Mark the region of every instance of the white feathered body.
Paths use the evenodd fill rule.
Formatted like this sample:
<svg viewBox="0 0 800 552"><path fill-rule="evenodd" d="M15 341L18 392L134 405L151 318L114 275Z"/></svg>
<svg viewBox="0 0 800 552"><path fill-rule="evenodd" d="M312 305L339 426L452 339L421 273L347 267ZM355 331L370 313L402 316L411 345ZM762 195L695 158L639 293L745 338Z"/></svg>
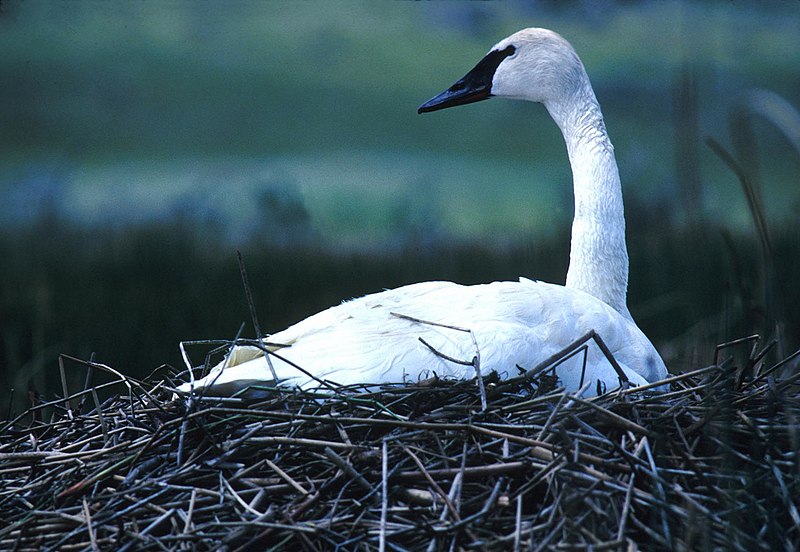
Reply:
<svg viewBox="0 0 800 552"><path fill-rule="evenodd" d="M450 88L419 107L421 113L497 96L543 103L563 134L572 169L575 206L569 269L565 287L526 280L467 286L446 282L423 282L354 299L315 315L269 337L267 342L276 344L270 357L280 383L307 388L320 386L319 382L291 365L296 364L317 378L345 385L360 383L411 382L430 376L469 378L477 374L470 362L477 356L482 375L495 371L502 377L518 376L519 370L533 368L593 329L603 339L633 385L641 385L665 378L668 372L656 350L633 321L627 307L628 262L622 194L618 170L599 105L583 65L571 45L557 34L545 29L524 29L499 42L467 75ZM274 379L261 350L239 346L205 378L195 383L194 388L210 387L214 394L226 394L255 383L266 384ZM565 389L575 391L588 384L587 393L619 387L619 376L596 345L590 342L585 360L580 354L554 369ZM471 332L458 331L420 321L461 327ZM180 390L189 392L194 385L184 384Z"/></svg>
<svg viewBox="0 0 800 552"><path fill-rule="evenodd" d="M667 370L654 348L638 327L606 304L583 292L551 284L521 279L469 286L446 282L423 282L358 298L323 311L265 339L275 353L270 359L281 384L307 388L320 387L320 383L281 359L286 359L321 379L344 385L361 383L414 382L434 375L462 379L476 376L474 367L449 360L443 355L469 363L477 356L482 375L495 371L503 378L519 375L521 369L531 369L591 330L595 330L607 345L633 385L640 385L663 378ZM252 384L268 384L273 378L262 351L254 347L236 347L231 356L194 385L195 390L213 384L213 394L227 394ZM589 343L586 361L587 369L583 371L584 357L580 354L556 368L556 373L566 389L574 391L589 383L587 394L594 394L598 389L609 390L619 387L619 377L595 343ZM472 333L430 324L426 322L460 327ZM189 392L190 383L180 388Z"/></svg>

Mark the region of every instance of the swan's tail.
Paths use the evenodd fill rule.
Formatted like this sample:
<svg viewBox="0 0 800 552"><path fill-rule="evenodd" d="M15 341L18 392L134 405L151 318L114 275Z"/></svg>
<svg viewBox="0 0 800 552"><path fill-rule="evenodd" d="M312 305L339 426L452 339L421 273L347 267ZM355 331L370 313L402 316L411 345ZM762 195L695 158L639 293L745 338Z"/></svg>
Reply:
<svg viewBox="0 0 800 552"><path fill-rule="evenodd" d="M270 354L267 362L267 353L256 347L248 346L236 346L226 355L225 359L211 369L207 376L193 382L187 382L179 386L178 390L185 393L202 391L205 395L222 396L230 396L242 390L254 385L266 386L278 384L290 384L303 374L298 369ZM268 347L271 352L284 348L280 346Z"/></svg>

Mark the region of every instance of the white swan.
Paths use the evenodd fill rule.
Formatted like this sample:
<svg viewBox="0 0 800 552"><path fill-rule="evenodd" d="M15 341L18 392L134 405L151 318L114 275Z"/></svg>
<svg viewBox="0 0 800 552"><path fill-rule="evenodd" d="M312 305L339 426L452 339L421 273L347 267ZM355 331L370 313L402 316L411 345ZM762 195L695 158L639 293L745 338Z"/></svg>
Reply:
<svg viewBox="0 0 800 552"><path fill-rule="evenodd" d="M255 347L237 347L203 379L179 386L183 392L204 388L214 394L227 394L252 384L274 382L273 369L281 384L308 388L321 386L320 379L342 384L414 381L428 375L461 378L475 377L475 366L467 364L477 357L481 374L497 371L502 377L519 375L519 368L534 367L593 329L602 337L630 382L638 386L666 378L667 368L651 343L634 323L626 306L628 270L623 207L618 171L600 109L583 66L571 45L553 31L532 28L520 31L499 42L466 76L419 108L420 113L483 100L493 95L543 103L564 135L573 172L575 208L569 269L565 286L527 280L464 286L448 282L419 283L362 297L325 310L265 339L271 351L269 366L263 352ZM562 384L571 392L587 386L586 395L619 387L620 377L596 345L589 347L585 372L580 355L558 366L556 372ZM472 331L466 332L442 326L455 326Z"/></svg>

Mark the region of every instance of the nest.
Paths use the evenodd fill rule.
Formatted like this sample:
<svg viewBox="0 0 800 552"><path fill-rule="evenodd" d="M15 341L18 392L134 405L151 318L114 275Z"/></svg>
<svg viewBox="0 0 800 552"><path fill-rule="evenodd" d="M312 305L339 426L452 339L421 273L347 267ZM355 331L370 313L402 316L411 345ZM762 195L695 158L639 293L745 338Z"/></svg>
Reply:
<svg viewBox="0 0 800 552"><path fill-rule="evenodd" d="M280 388L262 389L262 399L222 398L175 400L164 380L137 381L118 375L122 391L100 403L101 385L31 409L3 426L0 437L0 549L29 550L220 550L276 549L315 550L561 550L800 549L800 464L798 460L799 372L787 373L798 353L770 367L754 349L739 365L728 360L668 379L670 392L656 395L631 388L588 400L557 390L545 374L504 383L487 376L482 389L473 382L431 381L412 386L355 387L324 395ZM53 411L49 421L41 420L44 409ZM91 369L111 369L87 361Z"/></svg>

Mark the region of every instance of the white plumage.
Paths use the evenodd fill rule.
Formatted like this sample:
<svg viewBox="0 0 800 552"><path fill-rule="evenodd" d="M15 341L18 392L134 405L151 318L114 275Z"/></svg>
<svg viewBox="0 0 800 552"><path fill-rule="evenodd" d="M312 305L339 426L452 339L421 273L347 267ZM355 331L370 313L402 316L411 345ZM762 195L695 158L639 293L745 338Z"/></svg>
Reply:
<svg viewBox="0 0 800 552"><path fill-rule="evenodd" d="M281 384L308 388L320 386L319 379L343 384L415 381L430 376L469 378L477 375L471 359L477 357L482 375L495 371L502 377L518 376L520 369L530 369L593 329L602 338L632 384L641 385L663 379L668 371L650 341L634 323L626 306L628 265L621 191L616 163L599 108L584 68L571 46L557 34L544 29L525 29L501 41L461 80L420 107L420 113L500 96L543 103L563 133L573 172L575 208L567 286L563 286L527 280L464 286L448 282L423 282L358 298L325 310L265 339L271 352L270 361ZM182 392L205 387L214 394L228 394L252 384L264 384L275 380L262 351L254 347L237 347L206 378L180 386ZM555 372L566 389L576 391L588 383L587 394L619 387L620 377L595 344L589 344L585 366L581 354L558 366ZM461 327L468 333L441 325Z"/></svg>

